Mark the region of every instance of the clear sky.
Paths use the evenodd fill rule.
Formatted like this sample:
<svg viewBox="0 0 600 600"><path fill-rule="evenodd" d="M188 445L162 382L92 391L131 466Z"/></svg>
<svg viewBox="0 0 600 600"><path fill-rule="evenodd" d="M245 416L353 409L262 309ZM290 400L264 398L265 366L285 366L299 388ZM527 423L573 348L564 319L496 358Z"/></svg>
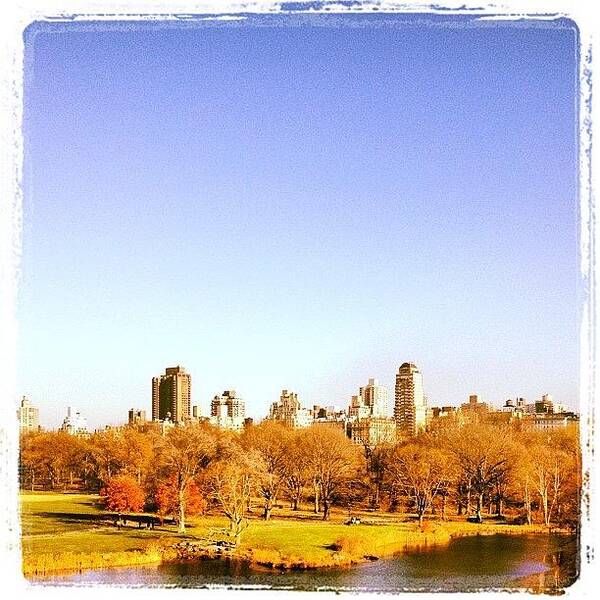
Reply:
<svg viewBox="0 0 600 600"><path fill-rule="evenodd" d="M431 405L460 404L473 392L500 406L508 397L524 396L532 402L546 392L575 409L577 405L578 351L577 31L569 22L478 26L468 19L372 17L290 21L278 16L215 24L165 26L38 24L26 31L24 231L19 315L19 389L40 407L42 425L59 426L69 404L81 409L93 427L125 421L129 407L150 409L151 377L179 363L192 373L192 400L206 415L212 395L236 388L250 416L262 418L283 387L299 392L302 403L344 406L370 376L379 378L393 398L394 375L402 361L417 363Z"/></svg>

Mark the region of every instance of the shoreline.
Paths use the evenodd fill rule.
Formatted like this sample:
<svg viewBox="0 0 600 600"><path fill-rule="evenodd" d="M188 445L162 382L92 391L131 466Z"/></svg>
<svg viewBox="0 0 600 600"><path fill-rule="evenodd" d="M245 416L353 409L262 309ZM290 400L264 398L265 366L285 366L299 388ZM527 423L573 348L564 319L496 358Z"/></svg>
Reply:
<svg viewBox="0 0 600 600"><path fill-rule="evenodd" d="M312 561L297 555L283 552L276 548L239 548L231 551L203 546L192 541L166 545L151 543L146 549L97 553L81 553L69 552L23 557L22 572L26 579L41 578L59 573L80 573L86 570L154 565L212 559L244 561L252 568L268 571L312 570L334 568L350 568L355 565L392 557L399 554L425 548L448 545L453 539L472 536L505 535L578 535L574 532L559 528L549 528L544 525L516 525L489 523L478 524L451 521L447 522L425 522L430 525L423 530L419 528L399 536L397 540L380 544L359 532L349 528L348 533L330 546L331 555ZM186 557L181 551L182 547L189 551ZM394 527L385 525L376 528Z"/></svg>

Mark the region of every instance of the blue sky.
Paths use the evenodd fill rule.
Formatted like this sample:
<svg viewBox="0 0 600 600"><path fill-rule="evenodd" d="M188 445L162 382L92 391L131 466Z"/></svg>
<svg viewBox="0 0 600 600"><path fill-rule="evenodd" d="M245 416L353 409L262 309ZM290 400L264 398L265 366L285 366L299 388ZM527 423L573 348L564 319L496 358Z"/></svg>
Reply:
<svg viewBox="0 0 600 600"><path fill-rule="evenodd" d="M577 35L569 22L478 26L471 20L379 17L360 18L287 20L281 16L201 26L37 24L26 31L24 231L19 316L19 388L40 407L43 424L56 427L72 403L96 426L123 421L129 407L150 408L150 379L166 367L181 363L193 374L192 397L206 415L211 396L230 388L246 399L248 415L262 418L283 387L298 391L304 404L345 405L370 376L379 378L393 394L394 373L403 361L419 365L431 404L460 404L473 392L496 404L517 395L533 400L547 392L574 408L577 402L578 346Z"/></svg>

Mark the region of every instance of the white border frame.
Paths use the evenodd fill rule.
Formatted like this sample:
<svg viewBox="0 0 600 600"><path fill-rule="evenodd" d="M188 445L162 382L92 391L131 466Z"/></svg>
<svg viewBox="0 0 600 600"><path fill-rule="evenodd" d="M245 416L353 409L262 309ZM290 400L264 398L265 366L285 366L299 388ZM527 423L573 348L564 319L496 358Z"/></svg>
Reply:
<svg viewBox="0 0 600 600"><path fill-rule="evenodd" d="M17 294L20 269L22 218L22 174L23 142L21 133L24 47L22 32L32 21L48 19L70 21L127 20L163 20L192 15L211 15L215 18L235 18L238 13L281 13L284 3L270 0L243 2L220 1L200 2L180 0L166 4L158 1L118 2L91 0L23 0L16 6L1 9L0 36L2 47L0 54L0 331L0 479L2 505L5 516L3 543L0 548L0 572L4 589L35 596L45 594L105 596L108 588L33 588L21 575L17 477L18 425L16 419L17 392L16 388ZM595 548L598 531L598 467L593 456L595 438L594 401L597 394L595 367L598 357L597 337L598 333L596 279L598 260L598 218L594 194L597 169L592 170L593 114L598 114L598 94L592 96L592 42L595 35L593 2L566 2L558 0L507 0L498 4L470 0L446 1L435 6L425 3L373 1L350 6L325 0L319 3L294 2L296 9L302 4L308 5L288 13L354 14L370 12L456 14L479 15L482 19L569 18L575 22L580 31L580 118L580 275L582 282L580 345L579 399L584 481L582 512L580 578L565 594L572 597L593 597L594 591ZM110 593L144 596L167 593L165 589L137 589L113 588ZM211 594L253 597L262 592L213 590ZM167 589L170 595L189 592L181 589ZM456 594L440 594L435 597L458 598ZM531 598L529 594L515 592L517 597Z"/></svg>

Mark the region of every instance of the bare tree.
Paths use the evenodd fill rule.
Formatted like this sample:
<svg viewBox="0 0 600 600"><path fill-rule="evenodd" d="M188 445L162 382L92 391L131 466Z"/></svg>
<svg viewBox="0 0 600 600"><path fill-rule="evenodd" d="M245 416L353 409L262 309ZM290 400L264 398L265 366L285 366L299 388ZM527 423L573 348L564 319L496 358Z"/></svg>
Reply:
<svg viewBox="0 0 600 600"><path fill-rule="evenodd" d="M280 423L269 421L265 421L258 425L249 427L243 434L242 445L247 448L255 451L261 460L262 469L256 473L258 488L264 500L263 518L269 521L273 506L283 484L287 463L286 458L290 437L290 430Z"/></svg>
<svg viewBox="0 0 600 600"><path fill-rule="evenodd" d="M248 451L234 442L225 451L218 460L211 465L206 474L206 478L212 497L218 504L229 522L229 534L233 539L236 547L239 543L241 534L248 526L246 515L248 503L253 491L254 475L265 468L261 458L255 451Z"/></svg>
<svg viewBox="0 0 600 600"><path fill-rule="evenodd" d="M451 448L459 464L462 474L462 480L469 482L471 491L475 494L476 502L476 518L478 522L482 521L482 510L485 496L490 494L499 479L505 476L509 466L509 453L510 433L508 429L486 424L470 424L455 432L450 438Z"/></svg>
<svg viewBox="0 0 600 600"><path fill-rule="evenodd" d="M419 524L423 523L424 513L433 506L433 502L437 495L445 494L451 483L452 471L451 457L442 449L431 445L429 440L425 440L425 435L421 439L398 445L391 455L388 464L388 471L393 483L398 486L403 493L413 500L416 508Z"/></svg>
<svg viewBox="0 0 600 600"><path fill-rule="evenodd" d="M292 430L288 439L287 450L284 459L283 479L284 489L294 511L298 510L301 501L306 487L310 479L308 467L308 449L303 442L304 438L301 431L297 430Z"/></svg>
<svg viewBox="0 0 600 600"><path fill-rule="evenodd" d="M348 479L357 475L360 455L357 446L352 443L341 430L320 426L312 426L304 432L308 455L307 459L308 467L319 493L319 499L323 508L323 520L329 520L331 507L335 500L336 493L339 492Z"/></svg>

